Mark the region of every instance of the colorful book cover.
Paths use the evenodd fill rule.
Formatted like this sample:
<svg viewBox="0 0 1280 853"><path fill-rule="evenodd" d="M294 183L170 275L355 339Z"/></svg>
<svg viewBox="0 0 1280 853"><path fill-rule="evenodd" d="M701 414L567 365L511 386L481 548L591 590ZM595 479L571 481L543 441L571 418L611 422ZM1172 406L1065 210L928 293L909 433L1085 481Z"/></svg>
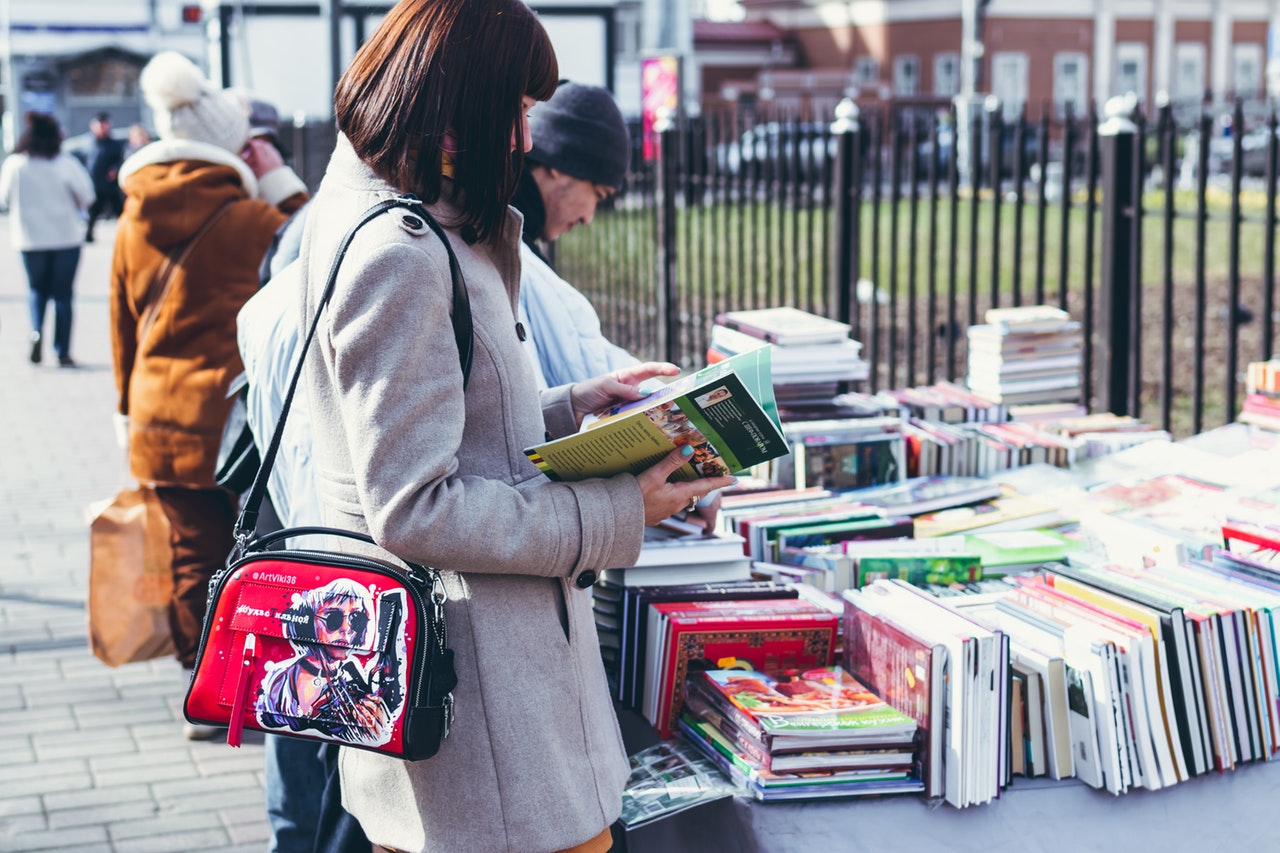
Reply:
<svg viewBox="0 0 1280 853"><path fill-rule="evenodd" d="M915 585L968 583L982 579L983 573L982 564L976 554L961 555L908 557L904 556L872 556L859 558L857 562L855 584L858 589L880 579L899 579Z"/></svg>
<svg viewBox="0 0 1280 853"><path fill-rule="evenodd" d="M685 683L690 673L736 665L766 672L781 673L831 665L833 661L839 618L833 614L814 610L810 612L779 612L750 616L720 615L668 617L662 678L659 683L655 719L651 720L661 737L670 737L673 724L683 704Z"/></svg>
<svg viewBox="0 0 1280 853"><path fill-rule="evenodd" d="M881 738L887 735L900 736L905 742L914 737L917 726L913 719L889 705L843 668L826 666L774 677L758 672L731 669L707 671L698 675L705 687L722 695L734 706L755 720L771 748L782 740L798 744L813 739L828 748L857 745L861 737Z"/></svg>
<svg viewBox="0 0 1280 853"><path fill-rule="evenodd" d="M676 480L689 480L735 473L790 452L778 421L770 374L768 347L738 355L676 381L638 401L604 411L584 421L583 428L577 433L525 449L525 454L549 478L565 482L626 473L639 474L675 449L688 444L694 451L689 461L672 475Z"/></svg>
<svg viewBox="0 0 1280 853"><path fill-rule="evenodd" d="M891 705L916 721L919 736L921 767L920 776L930 797L942 796L944 792L943 757L944 743L943 732L946 710L946 673L948 654L945 647L933 645L858 603L866 600L856 594L845 595L844 642L844 666Z"/></svg>

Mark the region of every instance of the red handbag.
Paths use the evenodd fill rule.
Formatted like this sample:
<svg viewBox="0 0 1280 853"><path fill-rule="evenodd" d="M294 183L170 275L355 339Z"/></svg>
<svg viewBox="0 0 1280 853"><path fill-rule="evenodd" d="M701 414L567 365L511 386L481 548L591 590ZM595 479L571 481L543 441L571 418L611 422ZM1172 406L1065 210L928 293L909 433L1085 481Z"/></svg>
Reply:
<svg viewBox="0 0 1280 853"><path fill-rule="evenodd" d="M416 198L385 199L365 212L342 240L292 377L276 427L236 524L236 544L225 568L214 576L194 672L184 703L184 716L193 723L228 727L227 743L239 747L244 729L342 744L415 761L435 755L453 722L453 690L457 681L445 623L446 592L436 568L333 551L271 548L286 539L311 535L335 536L372 543L366 534L320 527L290 528L250 540L309 346L334 287L339 265L358 228L389 209L402 208L406 227L429 226L443 240L449 256L453 289L453 326L466 386L471 364L472 328L467 294L457 259L442 229Z"/></svg>

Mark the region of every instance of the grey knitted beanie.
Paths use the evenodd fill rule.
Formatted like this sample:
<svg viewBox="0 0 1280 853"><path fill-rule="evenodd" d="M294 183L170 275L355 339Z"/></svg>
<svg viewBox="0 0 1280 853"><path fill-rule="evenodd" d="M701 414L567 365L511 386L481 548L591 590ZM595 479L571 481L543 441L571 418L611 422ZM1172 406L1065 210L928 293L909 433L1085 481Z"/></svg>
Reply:
<svg viewBox="0 0 1280 853"><path fill-rule="evenodd" d="M553 96L546 102L535 105L530 111L529 120L533 144L527 158L532 162L556 169L579 179L619 189L623 184L630 157L629 135L622 115L607 89L562 81Z"/></svg>

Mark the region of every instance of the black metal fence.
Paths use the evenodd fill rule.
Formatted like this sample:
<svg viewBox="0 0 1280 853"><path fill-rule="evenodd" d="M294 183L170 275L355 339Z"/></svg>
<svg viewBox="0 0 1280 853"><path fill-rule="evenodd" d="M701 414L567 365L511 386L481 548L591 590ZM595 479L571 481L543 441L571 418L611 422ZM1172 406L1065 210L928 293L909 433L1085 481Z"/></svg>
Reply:
<svg viewBox="0 0 1280 853"><path fill-rule="evenodd" d="M991 101L966 117L949 106L928 103L888 104L835 116L712 114L662 132L656 160L637 159L623 194L588 227L570 232L556 247L557 269L598 306L607 335L637 353L693 366L703 362L710 325L717 311L789 304L849 322L873 366L870 388L899 387L966 375L965 327L981 321L986 307L1047 303L1063 306L1086 328L1085 393L1093 408L1138 414L1183 435L1236 417L1245 362L1272 356L1275 339L1275 212L1277 137L1274 111L1161 108L1149 117L1134 109L1102 121L1092 109L1087 115L1007 116Z"/></svg>
<svg viewBox="0 0 1280 853"><path fill-rule="evenodd" d="M917 100L842 112L712 112L661 132L654 160L642 158L640 134L633 130L635 157L623 192L600 210L594 223L563 236L552 249L557 270L595 303L609 338L641 356L665 358L687 367L703 364L711 323L717 311L788 304L849 322L872 366L870 390L966 377L965 329L995 306L1049 303L1065 307L1085 328L1085 398L1093 408L1136 414L1183 435L1234 419L1239 409L1244 363L1270 357L1275 349L1277 126L1275 110L1237 104L1223 109L1166 106L1147 116L1137 109L1108 118L1043 110L1037 119L1007 114L991 100L965 115L949 104ZM296 127L288 140L298 172L315 188L333 147L331 126Z"/></svg>

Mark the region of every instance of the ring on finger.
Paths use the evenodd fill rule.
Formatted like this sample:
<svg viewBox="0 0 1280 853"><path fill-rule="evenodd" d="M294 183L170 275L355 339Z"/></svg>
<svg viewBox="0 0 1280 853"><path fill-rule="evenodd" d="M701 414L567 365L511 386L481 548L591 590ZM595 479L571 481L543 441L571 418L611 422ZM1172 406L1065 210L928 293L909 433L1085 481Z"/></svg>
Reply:
<svg viewBox="0 0 1280 853"><path fill-rule="evenodd" d="M697 507L698 497L692 497L685 509L685 513L691 513L695 511Z"/></svg>

